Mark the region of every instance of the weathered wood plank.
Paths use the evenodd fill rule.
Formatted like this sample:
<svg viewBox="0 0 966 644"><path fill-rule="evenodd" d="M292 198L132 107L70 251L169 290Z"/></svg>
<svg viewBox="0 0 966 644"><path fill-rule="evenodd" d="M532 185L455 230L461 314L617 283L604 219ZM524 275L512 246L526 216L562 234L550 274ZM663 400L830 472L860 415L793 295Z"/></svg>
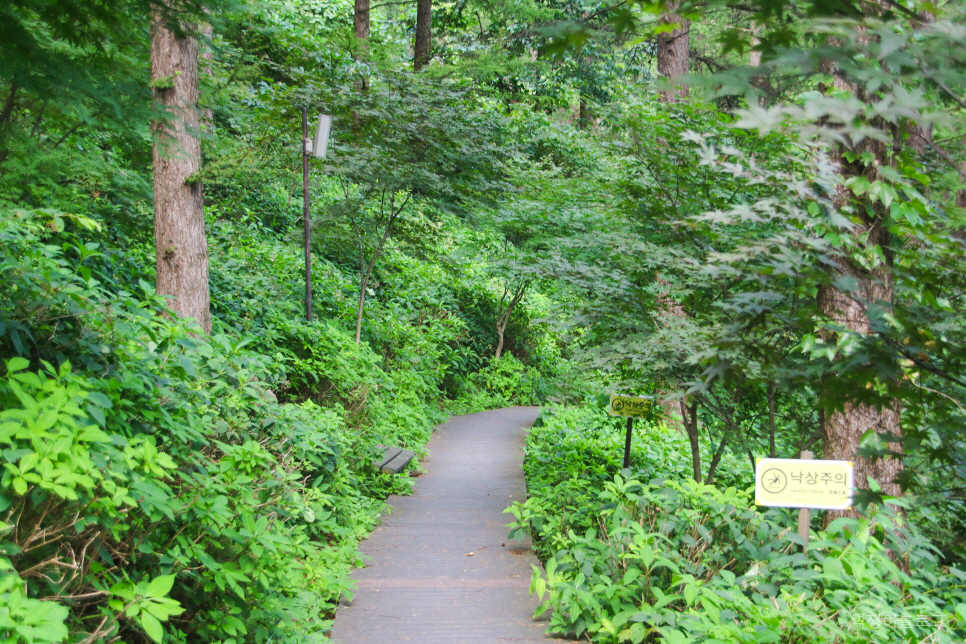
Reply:
<svg viewBox="0 0 966 644"><path fill-rule="evenodd" d="M390 463L394 459L403 451L402 448L377 445L376 448L382 450L382 456L372 463L373 468L381 471L383 467Z"/></svg>
<svg viewBox="0 0 966 644"><path fill-rule="evenodd" d="M409 450L402 449L390 460L382 465L380 470L385 473L397 474L405 468L412 460L415 456L415 453Z"/></svg>

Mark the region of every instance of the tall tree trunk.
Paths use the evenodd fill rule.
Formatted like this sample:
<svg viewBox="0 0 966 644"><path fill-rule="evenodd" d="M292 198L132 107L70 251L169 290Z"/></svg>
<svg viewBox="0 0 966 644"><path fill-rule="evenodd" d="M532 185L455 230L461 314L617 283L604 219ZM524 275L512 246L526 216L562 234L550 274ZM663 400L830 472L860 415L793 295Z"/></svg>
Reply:
<svg viewBox="0 0 966 644"><path fill-rule="evenodd" d="M869 307L892 308L894 299L891 235L884 223L888 213L880 202L863 202L844 185L850 178L863 176L871 182L881 178L879 168L891 165L893 161L889 144L867 139L849 149L841 145L832 153L832 161L838 165L841 177L835 199L837 208L843 211L850 202L857 202L855 226L850 233L856 246L869 252L881 249L882 262L869 270L847 257L839 258L831 269L835 273L833 283L819 286L817 297L820 309L832 322L858 335L873 335L869 315ZM903 468L902 459L866 459L857 456L858 445L863 435L870 429L881 435L901 436L899 403L893 399L878 406L857 400L848 393L855 384L833 373L822 381L826 396L837 401L836 408L820 415L824 458L832 460L848 460L854 463L855 484L861 488L868 488L867 478L872 477L886 495L899 496L902 492L896 480ZM865 100L862 91L834 68L830 68L836 89L850 91ZM828 512L825 519L828 523L841 516L857 516L854 510ZM870 125L892 134L894 129L881 119L873 119ZM902 444L893 442L889 449L901 453ZM852 289L845 291L835 284L852 283ZM859 158L867 153L875 160L871 164ZM825 341L834 344L836 334L828 333ZM869 387L875 387L874 374L868 373Z"/></svg>
<svg viewBox="0 0 966 644"><path fill-rule="evenodd" d="M361 41L367 41L370 34L370 0L354 0L354 34L357 39Z"/></svg>
<svg viewBox="0 0 966 644"><path fill-rule="evenodd" d="M431 36L432 14L432 0L417 0L417 17L414 50L414 71L418 73L424 66L428 64L431 58Z"/></svg>
<svg viewBox="0 0 966 644"><path fill-rule="evenodd" d="M356 60L363 61L368 60L369 49L370 21L370 0L354 0L354 33L359 49L355 56ZM358 84L359 89L365 91L369 89L369 78L366 72ZM353 118L354 122L358 120L358 115L354 113Z"/></svg>
<svg viewBox="0 0 966 644"><path fill-rule="evenodd" d="M199 50L200 68L199 79L204 78L209 85L209 92L214 85L213 54L212 50L213 28L212 24L202 24L199 29L202 40ZM211 108L212 100L211 95L204 95L199 90L199 99L204 106L201 112L202 116L202 127L208 137L212 136L213 118L213 112Z"/></svg>
<svg viewBox="0 0 966 644"><path fill-rule="evenodd" d="M161 13L156 11L152 16L151 33L151 76L154 99L167 112L167 118L153 123L155 139L153 155L154 187L154 220L156 251L156 289L159 294L173 296L169 306L181 316L195 319L206 333L211 331L208 274L208 253L203 210L203 190L199 175L201 167L200 117L198 107L198 46L195 37L177 35L167 28ZM185 25L185 31L190 33L192 27Z"/></svg>
<svg viewBox="0 0 966 644"><path fill-rule="evenodd" d="M859 488L868 488L867 477L874 479L886 495L898 496L902 493L895 480L904 467L900 459L872 460L855 456L863 433L872 428L877 434L901 435L899 406L895 400L880 407L852 399L846 394L841 407L823 415L822 432L825 459L854 461L855 483ZM869 305L891 307L893 300L892 268L888 264L869 271L857 265L848 258L839 259L835 270L837 279L850 278L856 286L854 291L844 291L833 285L821 285L818 290L818 302L822 311L830 320L854 333L868 335L873 333L870 327L868 309ZM890 244L889 234L880 217L865 219L853 233L869 249L879 246L887 255ZM840 382L836 376L830 376L823 381L823 386L830 396L841 398L841 392L856 385L852 382ZM855 516L854 511L839 513L829 512L828 522L839 516ZM901 443L890 443L890 449L901 452ZM834 344L835 338L831 334L825 341ZM845 169L843 179L852 175Z"/></svg>
<svg viewBox="0 0 966 644"><path fill-rule="evenodd" d="M666 24L678 24L677 28L670 32L661 33L657 37L657 66L659 75L673 82L688 73L689 67L689 41L690 21L682 19L680 15L673 13L677 8L678 2L669 2L667 6L668 13L662 16L660 22ZM685 84L678 88L661 92L660 101L667 102L682 97L688 96L688 88Z"/></svg>

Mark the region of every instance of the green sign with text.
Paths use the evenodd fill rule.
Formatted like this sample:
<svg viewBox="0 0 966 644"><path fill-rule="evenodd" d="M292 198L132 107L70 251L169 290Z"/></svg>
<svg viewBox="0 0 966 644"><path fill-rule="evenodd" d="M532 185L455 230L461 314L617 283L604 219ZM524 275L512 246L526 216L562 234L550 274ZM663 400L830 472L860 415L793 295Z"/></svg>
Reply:
<svg viewBox="0 0 966 644"><path fill-rule="evenodd" d="M646 416L650 414L653 402L650 398L628 396L613 394L610 397L610 403L608 407L608 413L613 416L628 417L634 418Z"/></svg>

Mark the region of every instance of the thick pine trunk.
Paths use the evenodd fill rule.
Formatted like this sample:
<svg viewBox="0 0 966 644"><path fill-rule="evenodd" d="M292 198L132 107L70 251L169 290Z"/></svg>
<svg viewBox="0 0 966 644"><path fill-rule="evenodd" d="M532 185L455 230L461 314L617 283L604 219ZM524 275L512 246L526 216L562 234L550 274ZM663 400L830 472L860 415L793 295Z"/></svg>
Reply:
<svg viewBox="0 0 966 644"><path fill-rule="evenodd" d="M156 251L156 289L159 294L173 296L169 306L184 318L194 318L206 333L212 329L209 306L208 255L203 208L203 190L199 175L201 168L200 114L198 108L198 46L195 38L188 36L179 37L167 28L159 14L154 13L151 27L151 75L154 100L167 111L168 119L154 123L155 139L153 158L154 182L154 220Z"/></svg>
<svg viewBox="0 0 966 644"><path fill-rule="evenodd" d="M842 182L837 188L836 206L844 210L850 202L856 203L857 225L850 233L857 250L862 248L869 256L876 248L881 249L882 262L870 269L861 266L848 257L839 258L833 268L835 283L851 283L852 289L845 291L832 284L819 286L817 297L819 307L830 320L856 334L869 335L875 333L870 326L869 306L891 309L894 299L892 272L893 259L891 233L883 226L888 214L881 203L860 201L844 184L853 177L863 176L871 182L881 178L879 168L889 166L893 161L889 145L883 142L867 139L849 150L841 146L833 152L832 161L839 166ZM898 496L902 493L896 479L903 469L903 460L893 458L872 460L857 457L858 445L866 431L871 429L881 435L901 436L899 402L890 399L878 406L859 401L848 394L849 388L857 385L852 380L839 381L833 373L822 381L827 400L837 400L839 404L835 410L821 415L824 459L852 461L854 465L855 485L867 490L869 477L876 481L885 495ZM867 99L858 89L832 67L835 88L859 94L859 99ZM829 511L826 516L827 523L841 516L857 516L853 509L846 511ZM893 129L880 118L870 124L886 132L894 133ZM901 443L889 443L891 451L902 452ZM868 387L875 387L874 374L868 373ZM867 153L875 160L871 163L859 159ZM834 344L836 334L828 334L825 341ZM855 160L849 161L845 154L848 150Z"/></svg>
<svg viewBox="0 0 966 644"><path fill-rule="evenodd" d="M426 65L428 64L431 58L431 36L432 14L432 0L417 0L417 17L414 50L414 71L418 72Z"/></svg>
<svg viewBox="0 0 966 644"><path fill-rule="evenodd" d="M667 5L668 13L661 17L661 23L678 23L679 27L670 32L661 33L657 37L657 62L658 74L673 82L687 74L689 69L689 40L690 22L679 15L673 13L677 7L677 3L672 2ZM688 88L685 84L675 89L661 94L660 99L664 102L688 96Z"/></svg>
<svg viewBox="0 0 966 644"><path fill-rule="evenodd" d="M855 484L860 488L868 488L867 477L874 479L886 495L898 496L902 493L895 480L904 467L902 461L897 459L870 460L856 456L859 442L867 430L872 429L879 434L901 435L900 416L898 403L890 400L883 408L851 400L846 396L841 409L823 415L821 426L825 459L854 461ZM869 304L891 307L893 299L891 268L888 264L869 271L856 265L848 259L840 259L836 268L837 278L846 277L852 278L857 290L846 292L831 285L822 285L818 291L818 302L823 313L836 323L855 333L866 335L873 333L869 325L868 308ZM863 226L853 232L857 239L864 238L864 244L869 248L876 246L886 249L890 247L889 233L884 229L880 218L863 221ZM849 382L837 383L834 376L824 379L823 386L832 397L841 398L840 392L855 383ZM830 512L829 522L839 516L855 516L854 511L838 513ZM901 444L893 443L889 447L897 452L901 451ZM834 336L825 340L834 344Z"/></svg>

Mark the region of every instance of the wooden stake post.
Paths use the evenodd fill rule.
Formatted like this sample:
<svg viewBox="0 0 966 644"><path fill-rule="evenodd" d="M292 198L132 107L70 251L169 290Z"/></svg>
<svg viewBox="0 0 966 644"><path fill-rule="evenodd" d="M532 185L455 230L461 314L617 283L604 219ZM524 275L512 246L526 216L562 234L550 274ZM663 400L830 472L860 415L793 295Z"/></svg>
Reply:
<svg viewBox="0 0 966 644"><path fill-rule="evenodd" d="M625 469L629 468L630 460L630 455L633 427L633 418L628 416L626 423L626 434L623 467Z"/></svg>
<svg viewBox="0 0 966 644"><path fill-rule="evenodd" d="M802 552L807 552L810 532L810 526L811 512L809 508L799 508L798 525L798 534L803 539ZM814 456L813 452L809 451L802 451L799 457L803 460L812 460Z"/></svg>

